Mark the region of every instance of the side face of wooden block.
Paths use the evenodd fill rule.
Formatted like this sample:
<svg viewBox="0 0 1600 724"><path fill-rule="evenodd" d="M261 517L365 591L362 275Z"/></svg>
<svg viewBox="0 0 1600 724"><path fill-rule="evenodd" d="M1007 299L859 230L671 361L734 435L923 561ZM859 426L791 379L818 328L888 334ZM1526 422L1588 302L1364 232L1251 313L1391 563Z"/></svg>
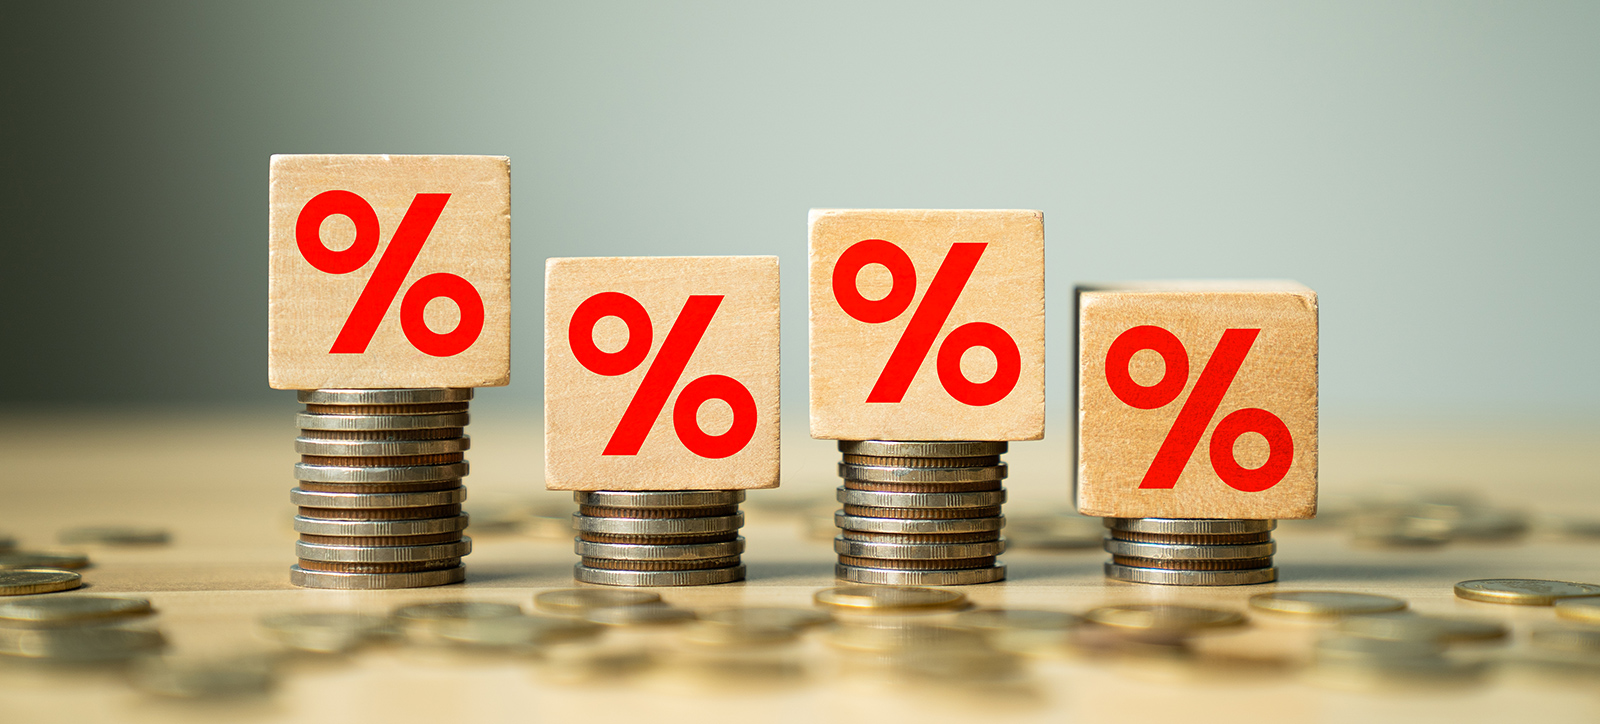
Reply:
<svg viewBox="0 0 1600 724"><path fill-rule="evenodd" d="M1018 210L812 210L810 218L810 431L813 438L856 440L1034 440L1044 436L1044 245L1042 212Z"/></svg>
<svg viewBox="0 0 1600 724"><path fill-rule="evenodd" d="M270 160L269 383L279 389L501 386L510 381L510 167L504 156L278 155Z"/></svg>
<svg viewBox="0 0 1600 724"><path fill-rule="evenodd" d="M1310 518L1316 515L1318 456L1318 310L1315 292L1292 282L1176 282L1079 288L1079 371L1078 507L1084 515L1115 517L1282 519Z"/></svg>
<svg viewBox="0 0 1600 724"><path fill-rule="evenodd" d="M545 310L545 451L547 488L558 490L676 490L773 488L779 480L779 274L777 257L729 257L554 258L547 260Z"/></svg>

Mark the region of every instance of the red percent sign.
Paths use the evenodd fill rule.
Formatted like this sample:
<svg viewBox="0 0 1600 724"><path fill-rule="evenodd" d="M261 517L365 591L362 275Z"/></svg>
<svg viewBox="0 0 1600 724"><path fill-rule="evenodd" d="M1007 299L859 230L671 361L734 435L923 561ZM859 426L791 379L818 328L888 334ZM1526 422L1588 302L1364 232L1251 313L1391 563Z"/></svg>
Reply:
<svg viewBox="0 0 1600 724"><path fill-rule="evenodd" d="M415 196L331 347L330 354L359 354L365 352L448 201L449 193L420 193ZM296 240L300 253L314 268L329 274L344 275L364 267L376 254L379 241L379 223L374 209L363 197L348 191L330 190L313 197L300 211L296 225ZM406 292L401 302L400 319L404 335L418 351L437 357L453 356L471 347L483 329L485 309L480 294L468 281L452 273L433 273L415 281ZM423 320L427 303L441 297L453 300L459 309L459 321L455 329L445 334L434 333ZM356 227L355 242L338 252L323 244L320 234L322 222L332 215L346 215Z"/></svg>
<svg viewBox="0 0 1600 724"><path fill-rule="evenodd" d="M602 454L628 456L637 454L676 386L721 303L723 295L693 295L688 298L619 421ZM568 331L569 346L581 367L606 377L626 374L638 368L648 355L653 343L653 326L647 310L634 298L619 292L602 292L589 297L573 312ZM688 450L702 457L720 459L739 453L751 440L756 430L757 409L750 391L738 381L724 375L706 375L689 381L679 393L671 414L676 435ZM713 399L721 399L731 407L734 419L729 429L720 435L709 435L698 425L697 414L702 404ZM628 342L619 350L610 353L597 348L593 336L595 324L605 317L618 317L628 328Z"/></svg>
<svg viewBox="0 0 1600 724"><path fill-rule="evenodd" d="M867 398L867 403L900 403L934 343L988 244L962 241L952 244ZM909 309L916 290L916 270L909 256L899 245L880 239L869 239L855 243L840 256L833 270L832 287L836 300L845 313L860 322L875 324L891 321ZM1021 355L1014 339L1004 330L990 323L972 322L955 328L947 334L937 353L936 368L942 387L955 399L970 406L986 406L1004 399L1015 387L1021 371ZM961 356L974 346L990 349L998 365L991 379L981 382L969 381L961 371ZM875 301L863 297L856 283L859 270L873 263L886 267L892 276L890 293Z"/></svg>
<svg viewBox="0 0 1600 724"><path fill-rule="evenodd" d="M1261 330L1257 329L1227 329L1215 348L1141 482L1140 489L1169 489L1175 486ZM1228 486L1243 492L1258 492L1271 488L1283 479L1292 464L1294 451L1291 434L1279 416L1261 409L1247 408L1228 413L1217 425L1210 440L1209 455L1214 471ZM1161 408L1177 399L1187 382L1190 368L1188 354L1180 339L1164 328L1146 325L1126 330L1113 342L1106 356L1105 369L1108 385L1117 398L1132 407L1144 410ZM1236 461L1233 450L1236 439L1248 432L1259 433L1269 442L1268 460L1258 468L1245 468ZM1161 380L1150 386L1139 385L1130 375L1130 361L1137 351L1151 350L1162 356L1166 368Z"/></svg>

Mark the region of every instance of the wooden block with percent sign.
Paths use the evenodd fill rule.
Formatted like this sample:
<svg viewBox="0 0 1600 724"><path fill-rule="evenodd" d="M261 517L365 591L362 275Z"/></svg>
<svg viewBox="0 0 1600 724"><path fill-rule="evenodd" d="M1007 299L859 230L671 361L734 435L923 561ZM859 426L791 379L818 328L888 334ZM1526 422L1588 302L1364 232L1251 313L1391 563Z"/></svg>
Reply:
<svg viewBox="0 0 1600 724"><path fill-rule="evenodd" d="M510 381L510 159L492 156L277 155L270 160L269 383L277 389L448 387L500 386Z"/></svg>
<svg viewBox="0 0 1600 724"><path fill-rule="evenodd" d="M1044 249L1042 212L1020 210L812 210L810 217L810 431L814 438L854 440L1033 440L1042 438L1044 426Z"/></svg>
<svg viewBox="0 0 1600 724"><path fill-rule="evenodd" d="M1234 282L1216 281L1098 285L1079 288L1079 427L1078 506L1085 515L1127 518L1290 519L1314 517L1317 503L1318 439L1318 307L1315 292L1295 282Z"/></svg>
<svg viewBox="0 0 1600 724"><path fill-rule="evenodd" d="M721 490L777 487L779 474L779 277L777 257L687 257L552 258L547 261L545 312L545 446L547 488L559 490Z"/></svg>

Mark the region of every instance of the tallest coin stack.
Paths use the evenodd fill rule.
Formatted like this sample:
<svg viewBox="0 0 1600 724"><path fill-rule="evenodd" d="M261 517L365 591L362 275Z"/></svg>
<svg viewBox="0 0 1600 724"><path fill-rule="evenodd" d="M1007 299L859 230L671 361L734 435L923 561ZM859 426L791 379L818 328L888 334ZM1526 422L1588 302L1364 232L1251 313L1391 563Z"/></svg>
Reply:
<svg viewBox="0 0 1600 724"><path fill-rule="evenodd" d="M317 390L299 392L299 401L307 406L296 418L301 432L295 444L303 459L294 467L300 486L291 491L291 501L300 508L293 527L301 535L296 547L299 564L291 568L291 583L304 587L344 589L392 589L440 585L464 581L466 571L460 559L471 550L471 541L463 535L469 518L461 509L467 493L462 483L469 469L463 457L471 442L464 432L473 390L452 388Z"/></svg>

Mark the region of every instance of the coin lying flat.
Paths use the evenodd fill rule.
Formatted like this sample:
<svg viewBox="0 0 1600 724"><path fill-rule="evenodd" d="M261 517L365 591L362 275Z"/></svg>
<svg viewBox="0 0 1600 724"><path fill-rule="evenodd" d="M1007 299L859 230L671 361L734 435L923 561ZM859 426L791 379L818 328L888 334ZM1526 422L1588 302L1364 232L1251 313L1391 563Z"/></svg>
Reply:
<svg viewBox="0 0 1600 724"><path fill-rule="evenodd" d="M1133 542L1108 537L1103 540L1103 549L1114 555L1129 557L1169 560L1193 561L1268 558L1275 554L1275 542L1236 545L1195 545Z"/></svg>
<svg viewBox="0 0 1600 724"><path fill-rule="evenodd" d="M0 570L31 568L78 569L89 566L89 558L83 554L24 551L14 551L7 553L0 553Z"/></svg>
<svg viewBox="0 0 1600 724"><path fill-rule="evenodd" d="M580 616L590 610L598 608L652 604L661 602L661 595L652 592L609 589L576 588L548 591L537 594L534 598L535 608L545 612Z"/></svg>
<svg viewBox="0 0 1600 724"><path fill-rule="evenodd" d="M121 661L157 650L165 645L165 640L158 631L139 628L128 628L113 626L76 626L61 628L33 629L0 629L0 655L69 662Z"/></svg>
<svg viewBox="0 0 1600 724"><path fill-rule="evenodd" d="M1008 451L1008 442L967 441L838 441L838 449L840 453L888 457L920 457L945 458L1001 455Z"/></svg>
<svg viewBox="0 0 1600 724"><path fill-rule="evenodd" d="M953 621L954 625L986 631L1039 630L1067 630L1083 623L1083 618L1070 613L1058 611L1018 609L979 609L958 614Z"/></svg>
<svg viewBox="0 0 1600 724"><path fill-rule="evenodd" d="M504 603L468 601L446 601L440 602L407 605L397 608L391 613L391 617L409 630L426 630L434 628L442 621L451 620L503 618L524 615L519 605Z"/></svg>
<svg viewBox="0 0 1600 724"><path fill-rule="evenodd" d="M1454 586L1455 596L1468 600L1517 605L1551 605L1561 599L1600 595L1600 585L1532 579L1480 579L1460 582Z"/></svg>
<svg viewBox="0 0 1600 724"><path fill-rule="evenodd" d="M388 589L426 587L458 583L465 580L465 567L460 565L448 569L395 573L354 573L306 570L297 565L290 567L290 581L293 585L310 588L353 590L384 590Z"/></svg>
<svg viewBox="0 0 1600 724"><path fill-rule="evenodd" d="M331 440L301 437L295 439L295 452L304 455L335 457L379 457L435 455L465 452L471 448L471 437L464 435L460 437L429 440L387 440L383 441Z"/></svg>
<svg viewBox="0 0 1600 724"><path fill-rule="evenodd" d="M1155 631L1187 631L1241 625L1247 620L1242 614L1228 610L1189 606L1162 604L1130 604L1103 607L1091 610L1085 614L1085 619L1097 624L1119 628Z"/></svg>
<svg viewBox="0 0 1600 724"><path fill-rule="evenodd" d="M445 517L405 520L371 520L322 519L299 516L294 517L293 527L296 532L318 535L331 536L387 537L402 536L429 535L462 531L468 526L468 517L465 513Z"/></svg>
<svg viewBox="0 0 1600 724"><path fill-rule="evenodd" d="M460 486L435 491L381 493L359 493L308 491L300 488L291 489L291 503L297 506L323 508L405 508L460 504L466 500L466 488Z"/></svg>
<svg viewBox="0 0 1600 724"><path fill-rule="evenodd" d="M325 414L303 412L296 415L296 426L304 430L398 430L448 428L461 428L470 424L470 413L457 413L402 415Z"/></svg>
<svg viewBox="0 0 1600 724"><path fill-rule="evenodd" d="M295 480L319 483L416 483L455 480L468 476L470 465L466 462L430 465L413 465L390 467L366 466L332 466L295 463Z"/></svg>
<svg viewBox="0 0 1600 724"><path fill-rule="evenodd" d="M637 561L654 560L678 560L682 561L721 558L741 555L745 549L745 539L741 536L729 541L691 544L627 544L586 541L581 538L574 538L574 552L582 557Z"/></svg>
<svg viewBox="0 0 1600 724"><path fill-rule="evenodd" d="M295 548L297 558L306 561L318 561L352 563L400 563L430 561L463 557L471 552L472 542L471 538L463 537L458 541L439 544L406 546L400 545L388 546L337 545L315 544L297 540Z"/></svg>
<svg viewBox="0 0 1600 724"><path fill-rule="evenodd" d="M335 653L351 650L363 644L388 638L397 633L389 618L348 612L290 612L269 615L260 619L260 625L271 637L292 648L323 653Z"/></svg>
<svg viewBox="0 0 1600 724"><path fill-rule="evenodd" d="M1003 504L1007 498L1005 490L942 493L904 493L856 490L840 487L836 491L836 498L839 502L851 505L896 508L963 508L995 506Z"/></svg>
<svg viewBox="0 0 1600 724"><path fill-rule="evenodd" d="M1529 640L1530 644L1536 648L1552 651L1585 654L1600 654L1600 629L1547 626L1534 629Z"/></svg>
<svg viewBox="0 0 1600 724"><path fill-rule="evenodd" d="M1580 597L1561 600L1555 603L1555 612L1558 617L1583 622L1600 624L1600 597Z"/></svg>
<svg viewBox="0 0 1600 724"><path fill-rule="evenodd" d="M939 544L862 542L839 537L834 540L834 552L844 556L879 559L940 560L998 556L1005 551L1006 545L1004 540L986 542Z"/></svg>
<svg viewBox="0 0 1600 724"><path fill-rule="evenodd" d="M1006 573L1005 563L996 562L985 567L954 569L931 569L915 570L867 567L842 563L835 564L835 577L841 580L872 585L937 586L960 585L973 585L1004 580Z"/></svg>
<svg viewBox="0 0 1600 724"><path fill-rule="evenodd" d="M58 541L64 544L78 545L91 544L115 546L150 545L162 545L169 542L169 534L165 529L124 526L92 526L63 530L58 535Z"/></svg>
<svg viewBox="0 0 1600 724"><path fill-rule="evenodd" d="M1277 568L1272 566L1234 570L1195 570L1169 569L1124 565L1111 560L1103 564L1104 575L1109 579L1142 584L1189 586L1219 586L1252 585L1274 582L1277 578Z"/></svg>
<svg viewBox="0 0 1600 724"><path fill-rule="evenodd" d="M12 596L55 592L79 588L82 584L81 575L75 572L63 570L42 568L23 568L0 571L0 596Z"/></svg>
<svg viewBox="0 0 1600 724"><path fill-rule="evenodd" d="M916 587L888 586L844 586L820 590L814 596L814 601L820 605L851 611L893 612L963 609L967 604L967 595L958 592Z"/></svg>
<svg viewBox="0 0 1600 724"><path fill-rule="evenodd" d="M153 614L154 610L147 599L89 595L72 595L12 600L0 603L0 622L9 625L25 625L42 626L66 624L95 623L132 618Z"/></svg>
<svg viewBox="0 0 1600 724"><path fill-rule="evenodd" d="M1338 631L1346 635L1390 640L1455 642L1491 640L1505 638L1509 633L1509 628L1500 622L1464 618L1421 615L1406 611L1350 616L1341 620Z"/></svg>
<svg viewBox="0 0 1600 724"><path fill-rule="evenodd" d="M619 518L588 516L574 513L572 518L574 529L578 531L619 535L688 535L730 532L740 529L744 523L743 513L728 516L650 519L638 518Z"/></svg>
<svg viewBox="0 0 1600 724"><path fill-rule="evenodd" d="M1400 599L1369 594L1331 591L1283 591L1252 596L1248 603L1254 609L1274 613L1320 618L1330 618L1397 611L1407 608L1407 603Z"/></svg>
<svg viewBox="0 0 1600 724"><path fill-rule="evenodd" d="M1434 657L1441 653L1442 647L1437 641L1377 639L1359 636L1331 636L1319 640L1314 647L1314 656L1319 663L1342 662L1355 662L1379 659L1409 659Z"/></svg>

